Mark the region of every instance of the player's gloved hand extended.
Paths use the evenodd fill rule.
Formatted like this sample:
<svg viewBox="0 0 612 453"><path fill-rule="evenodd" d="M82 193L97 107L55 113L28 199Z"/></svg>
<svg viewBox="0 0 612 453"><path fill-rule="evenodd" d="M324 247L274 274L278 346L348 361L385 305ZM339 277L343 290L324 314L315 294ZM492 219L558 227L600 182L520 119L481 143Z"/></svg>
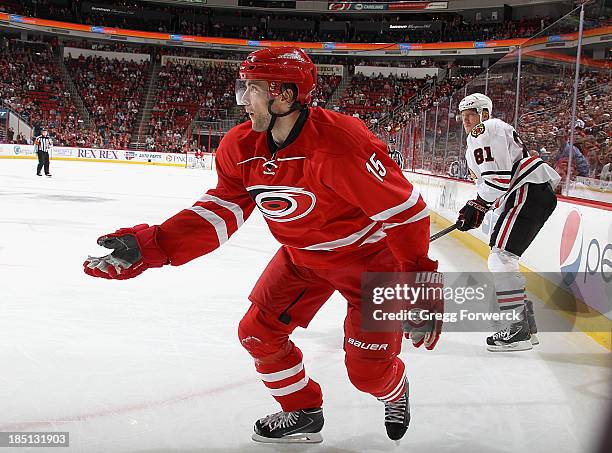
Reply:
<svg viewBox="0 0 612 453"><path fill-rule="evenodd" d="M416 290L420 290L419 296L407 302L408 319L402 322L402 327L406 338L412 341L413 345L418 348L423 344L428 351L434 349L441 335L444 312L444 291L443 274L437 271L438 262L425 257L419 257L415 267L420 270L407 273L408 281L404 282Z"/></svg>
<svg viewBox="0 0 612 453"><path fill-rule="evenodd" d="M478 228L482 223L485 215L491 205L481 198L477 196L477 198L473 200L469 200L463 208L459 212L458 218L456 222L458 231L467 231L474 228Z"/></svg>
<svg viewBox="0 0 612 453"><path fill-rule="evenodd" d="M140 224L130 228L123 228L109 234L100 237L97 241L99 245L113 250L110 254L100 257L88 257L84 264L84 272L91 276L109 279L127 279L135 277L149 268L160 267L169 263L169 259L163 251L157 244L156 238L157 226L150 226L146 224Z"/></svg>

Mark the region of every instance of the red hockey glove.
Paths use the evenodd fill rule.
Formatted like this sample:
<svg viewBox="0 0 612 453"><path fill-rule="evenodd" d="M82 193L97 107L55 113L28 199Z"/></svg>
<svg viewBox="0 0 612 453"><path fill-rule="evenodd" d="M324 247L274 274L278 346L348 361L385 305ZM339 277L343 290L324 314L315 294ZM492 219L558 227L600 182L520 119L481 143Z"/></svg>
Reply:
<svg viewBox="0 0 612 453"><path fill-rule="evenodd" d="M408 304L407 308L409 316L408 320L402 322L403 331L406 338L411 340L415 347L419 347L424 344L426 349L430 350L434 349L441 335L444 311L444 293L443 274L437 271L437 261L433 261L426 257L420 257L415 266L418 270L410 273L410 280L407 284L414 288L421 288L420 297Z"/></svg>
<svg viewBox="0 0 612 453"><path fill-rule="evenodd" d="M97 241L99 245L113 250L113 252L103 257L89 257L84 263L84 272L91 276L109 279L127 279L135 277L149 268L160 267L169 263L169 259L157 244L156 239L157 226L150 227L146 224L140 224L130 228L122 228L113 233L102 236Z"/></svg>
<svg viewBox="0 0 612 453"><path fill-rule="evenodd" d="M467 231L474 228L477 228L481 225L485 215L489 208L489 203L478 197L474 200L469 200L463 208L459 212L459 216L456 223L457 225L457 229L461 231Z"/></svg>

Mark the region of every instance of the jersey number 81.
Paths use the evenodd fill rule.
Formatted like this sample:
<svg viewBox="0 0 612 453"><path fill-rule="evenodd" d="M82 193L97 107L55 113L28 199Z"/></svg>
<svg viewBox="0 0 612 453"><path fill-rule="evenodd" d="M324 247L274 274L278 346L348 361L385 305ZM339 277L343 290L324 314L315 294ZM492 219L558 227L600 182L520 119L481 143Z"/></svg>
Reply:
<svg viewBox="0 0 612 453"><path fill-rule="evenodd" d="M474 150L474 157L477 164L479 165L486 161L487 162L495 161L494 160L491 153L491 149L489 146L485 146L483 152L483 148L478 148Z"/></svg>

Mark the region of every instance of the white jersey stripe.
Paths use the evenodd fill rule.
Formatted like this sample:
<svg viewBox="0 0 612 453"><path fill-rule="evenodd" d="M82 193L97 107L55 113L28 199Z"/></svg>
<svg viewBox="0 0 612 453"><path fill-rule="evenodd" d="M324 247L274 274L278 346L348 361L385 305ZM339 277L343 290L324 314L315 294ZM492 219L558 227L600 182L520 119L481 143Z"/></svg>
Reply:
<svg viewBox="0 0 612 453"><path fill-rule="evenodd" d="M294 157L280 158L275 159L280 162L281 161L286 161L297 160L306 159L306 157L304 156L298 156Z"/></svg>
<svg viewBox="0 0 612 453"><path fill-rule="evenodd" d="M241 208L238 204L224 200L215 196L205 194L198 200L201 202L212 202L231 211L236 218L237 223L237 227L241 227L244 222L243 212Z"/></svg>
<svg viewBox="0 0 612 453"><path fill-rule="evenodd" d="M375 221L361 230L346 237L332 241L312 245L302 248L302 250L331 250L353 244L366 235L373 227L377 225Z"/></svg>
<svg viewBox="0 0 612 453"><path fill-rule="evenodd" d="M360 247L364 245L377 242L382 239L386 237L386 233L384 232L383 228L381 228L375 232L364 241L363 242L360 246Z"/></svg>
<svg viewBox="0 0 612 453"><path fill-rule="evenodd" d="M276 397L285 396L294 393L304 388L309 383L309 379L307 376L295 383L282 388L274 389L269 389L271 395Z"/></svg>
<svg viewBox="0 0 612 453"><path fill-rule="evenodd" d="M266 157L260 156L256 156L249 158L245 160L238 162L237 165L240 165L250 161L260 159L266 161L267 159Z"/></svg>
<svg viewBox="0 0 612 453"><path fill-rule="evenodd" d="M260 379L266 382L272 382L279 381L298 374L304 369L303 363L301 362L295 366L291 368L271 373L258 373Z"/></svg>
<svg viewBox="0 0 612 453"><path fill-rule="evenodd" d="M405 383L406 377L406 372L405 369L400 380L398 384L392 391L387 394L380 397L378 399L382 401L393 399L398 395L399 391L403 389Z"/></svg>
<svg viewBox="0 0 612 453"><path fill-rule="evenodd" d="M424 207L421 211L403 222L399 223L393 223L383 224L383 229L387 230L394 227L411 223L418 221L429 216L429 212L427 207Z"/></svg>
<svg viewBox="0 0 612 453"><path fill-rule="evenodd" d="M407 200L399 205L395 206L370 217L372 220L379 221L383 221L388 219L396 215L413 207L418 201L420 194L414 187L412 193Z"/></svg>
<svg viewBox="0 0 612 453"><path fill-rule="evenodd" d="M379 400L385 402L389 402L394 400L398 398L405 390L405 384L403 380L400 384L401 385L397 390L385 397L384 398L380 398Z"/></svg>
<svg viewBox="0 0 612 453"><path fill-rule="evenodd" d="M227 226L224 220L219 216L213 212L199 206L196 206L189 208L191 210L207 221L215 228L218 239L220 245L227 241L228 237Z"/></svg>

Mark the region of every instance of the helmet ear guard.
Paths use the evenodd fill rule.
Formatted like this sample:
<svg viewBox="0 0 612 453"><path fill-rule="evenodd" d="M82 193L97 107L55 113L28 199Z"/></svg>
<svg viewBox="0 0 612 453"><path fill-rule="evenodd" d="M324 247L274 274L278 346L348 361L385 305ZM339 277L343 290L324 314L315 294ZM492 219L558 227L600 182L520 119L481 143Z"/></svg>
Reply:
<svg viewBox="0 0 612 453"><path fill-rule="evenodd" d="M282 95L285 89L286 84L281 84L281 88L278 94L270 99L268 102L268 112L271 116L271 120L267 130L271 131L277 119L278 118L287 116L293 112L298 110L302 110L306 108L306 104L302 105L302 104L297 98L297 90L295 94L295 98L288 111L283 113L276 113L272 111L272 106L274 102L275 97Z"/></svg>

